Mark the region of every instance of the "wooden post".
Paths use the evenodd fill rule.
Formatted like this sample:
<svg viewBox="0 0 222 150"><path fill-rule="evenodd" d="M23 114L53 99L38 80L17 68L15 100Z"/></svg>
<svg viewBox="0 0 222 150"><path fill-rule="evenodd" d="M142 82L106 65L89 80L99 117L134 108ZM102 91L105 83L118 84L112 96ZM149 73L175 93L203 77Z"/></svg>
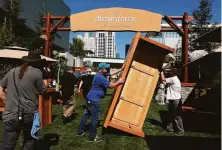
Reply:
<svg viewBox="0 0 222 150"><path fill-rule="evenodd" d="M53 46L52 39L52 35L50 31L49 30L50 34L49 32L50 39L49 44L48 57L50 57L51 59L52 55ZM52 20L51 19L50 22L50 30L53 26Z"/></svg>
<svg viewBox="0 0 222 150"><path fill-rule="evenodd" d="M50 33L51 21L51 14L49 13L47 14L46 23L46 34L47 38L45 42L45 56L47 56L48 58L49 54L50 45L51 37Z"/></svg>
<svg viewBox="0 0 222 150"><path fill-rule="evenodd" d="M38 109L39 109L40 118L41 126L39 127L43 128L43 108L44 110L43 105L43 95L39 95L39 105Z"/></svg>
<svg viewBox="0 0 222 150"><path fill-rule="evenodd" d="M189 13L185 12L183 18L182 23L184 34L182 38L182 63L185 64L189 63L188 62L188 14ZM185 65L183 69L183 82L187 83L188 81L188 67L189 66Z"/></svg>

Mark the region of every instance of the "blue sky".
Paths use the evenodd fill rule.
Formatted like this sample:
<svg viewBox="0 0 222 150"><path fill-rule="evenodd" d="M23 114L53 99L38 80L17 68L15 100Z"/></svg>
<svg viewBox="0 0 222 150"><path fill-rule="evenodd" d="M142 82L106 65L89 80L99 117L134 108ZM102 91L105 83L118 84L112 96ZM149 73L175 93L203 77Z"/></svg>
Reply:
<svg viewBox="0 0 222 150"><path fill-rule="evenodd" d="M190 16L193 9L196 9L199 3L199 0L108 0L64 0L64 2L68 5L71 10L72 14L99 8L116 7L120 7L133 8L146 10L164 15L174 16L178 16L183 15L184 12L188 12ZM134 34L133 32L117 32L116 35L117 52L120 53L121 58L125 58L125 45L131 43L132 38ZM214 0L212 14L213 12L213 17L212 21L222 22L221 21L221 0ZM70 35L70 40L74 37L79 34L83 34L81 32L77 32L75 33L71 32Z"/></svg>

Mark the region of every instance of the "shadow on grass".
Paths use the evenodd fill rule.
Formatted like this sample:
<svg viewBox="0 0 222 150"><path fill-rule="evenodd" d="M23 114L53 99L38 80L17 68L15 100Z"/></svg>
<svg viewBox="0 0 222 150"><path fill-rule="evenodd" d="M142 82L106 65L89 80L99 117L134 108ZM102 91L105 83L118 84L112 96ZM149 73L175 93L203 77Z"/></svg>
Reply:
<svg viewBox="0 0 222 150"><path fill-rule="evenodd" d="M146 135L145 138L145 140L150 150L190 150L220 150L221 148L221 142L220 138L214 138L196 137L177 136L150 136Z"/></svg>
<svg viewBox="0 0 222 150"><path fill-rule="evenodd" d="M106 96L113 96L115 94L111 93L107 93L109 94L106 94Z"/></svg>
<svg viewBox="0 0 222 150"><path fill-rule="evenodd" d="M90 128L90 122L86 124L84 128L85 128L85 132L88 132ZM97 128L100 127L104 126L103 125L102 123L103 121L103 120L99 120L97 123Z"/></svg>
<svg viewBox="0 0 222 150"><path fill-rule="evenodd" d="M82 104L79 106L80 108L85 110L86 108L86 104Z"/></svg>
<svg viewBox="0 0 222 150"><path fill-rule="evenodd" d="M57 116L58 115L52 115L52 123L54 121Z"/></svg>
<svg viewBox="0 0 222 150"><path fill-rule="evenodd" d="M110 127L104 128L103 126L102 131L102 135L108 134L109 136L109 134L112 135L124 136L137 137L134 135L123 131Z"/></svg>
<svg viewBox="0 0 222 150"><path fill-rule="evenodd" d="M221 119L220 115L217 115L208 113L204 113L188 111L182 111L181 114L183 121L185 133L187 131L203 133L218 134L220 135L221 133ZM166 111L161 110L159 113L160 113L161 121L163 122L163 126L165 126L167 125L169 121L168 116L168 112Z"/></svg>
<svg viewBox="0 0 222 150"><path fill-rule="evenodd" d="M59 144L58 143L59 139L59 135L57 134L45 134L47 135L43 135L45 136L39 140L35 142L35 150L50 150L51 148L51 146Z"/></svg>
<svg viewBox="0 0 222 150"><path fill-rule="evenodd" d="M162 122L159 121L154 119L148 118L145 120L149 122L153 125L155 125L163 128L164 127Z"/></svg>

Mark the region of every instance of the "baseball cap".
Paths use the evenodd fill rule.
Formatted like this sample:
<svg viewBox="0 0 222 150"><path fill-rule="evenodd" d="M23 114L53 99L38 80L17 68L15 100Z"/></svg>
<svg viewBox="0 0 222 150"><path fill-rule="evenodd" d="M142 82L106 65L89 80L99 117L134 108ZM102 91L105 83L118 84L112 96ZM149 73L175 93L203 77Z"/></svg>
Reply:
<svg viewBox="0 0 222 150"><path fill-rule="evenodd" d="M101 63L98 65L98 69L109 68L110 68L110 65L105 63Z"/></svg>

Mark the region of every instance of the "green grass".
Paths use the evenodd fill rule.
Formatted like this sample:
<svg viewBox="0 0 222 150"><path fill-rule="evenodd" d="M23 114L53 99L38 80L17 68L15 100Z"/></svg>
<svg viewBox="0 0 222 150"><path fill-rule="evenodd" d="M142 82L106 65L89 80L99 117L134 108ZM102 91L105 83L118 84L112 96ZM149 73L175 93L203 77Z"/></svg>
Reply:
<svg viewBox="0 0 222 150"><path fill-rule="evenodd" d="M59 136L58 142L53 143L52 141L38 144L40 150L47 149L51 144L51 149L56 150L117 150L143 150L148 149L155 150L160 148L152 148L156 146L160 146L164 149L165 145L160 145L167 142L165 141L172 138L181 140L182 144L183 142L182 138L190 139L195 138L207 139L205 138L214 139L220 139L220 135L214 135L203 133L186 132L185 137L177 137L173 134L165 132L161 127L157 125L153 125L150 120L156 120L156 122L160 122L159 110L166 110L166 106L160 106L153 102L150 107L147 118L144 123L144 128L143 126L144 131L149 137L145 140L142 138L137 137L128 135L120 132L117 134L116 132L106 133L102 135L103 141L99 143L88 143L88 134L82 137L76 137L76 133L80 123L80 120L84 111L81 105L85 104L83 99L77 99L77 111L78 113L77 118L72 121L66 125L63 125L62 120L62 105L53 105L53 114L55 118L52 124L40 130L39 134L43 137L52 134ZM101 125L102 125L110 102L112 96L106 96L101 103ZM17 145L17 149L21 149L22 144L21 135L19 141ZM102 133L102 126L98 128L99 135L103 134ZM0 134L2 134L2 124L0 121ZM113 92L109 89L108 94L110 94ZM189 143L184 144L192 144L192 139Z"/></svg>

